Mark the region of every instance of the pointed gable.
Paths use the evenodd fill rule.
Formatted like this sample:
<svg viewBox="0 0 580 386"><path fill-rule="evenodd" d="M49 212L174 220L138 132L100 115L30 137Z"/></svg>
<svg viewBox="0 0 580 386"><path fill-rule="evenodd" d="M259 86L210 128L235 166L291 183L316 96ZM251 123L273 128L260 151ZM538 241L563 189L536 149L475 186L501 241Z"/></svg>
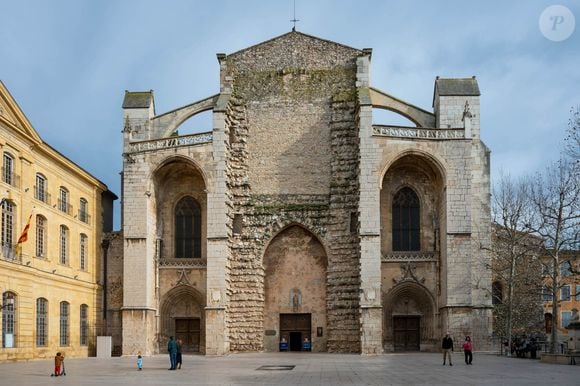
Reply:
<svg viewBox="0 0 580 386"><path fill-rule="evenodd" d="M235 72L258 71L293 69L301 69L310 70L320 68L347 67L352 68L356 67L356 59L363 51L334 42L298 32L293 31L228 55L227 54L228 67Z"/></svg>
<svg viewBox="0 0 580 386"><path fill-rule="evenodd" d="M42 143L42 140L16 102L3 83L0 80L0 121L23 136L37 143Z"/></svg>

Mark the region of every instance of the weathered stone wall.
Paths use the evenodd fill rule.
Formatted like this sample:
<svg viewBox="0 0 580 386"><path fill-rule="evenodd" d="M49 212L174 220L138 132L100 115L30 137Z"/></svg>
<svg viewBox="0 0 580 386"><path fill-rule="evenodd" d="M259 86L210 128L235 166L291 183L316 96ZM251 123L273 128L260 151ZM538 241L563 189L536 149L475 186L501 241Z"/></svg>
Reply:
<svg viewBox="0 0 580 386"><path fill-rule="evenodd" d="M228 171L232 200L232 217L241 216L243 225L240 233L231 237L232 258L229 267L229 292L228 323L231 333L231 350L236 351L262 350L264 331L264 271L262 257L269 240L280 230L293 223L301 224L316 234L327 247L329 268L327 277L328 351L359 351L358 292L358 247L356 235L351 235L349 228L350 216L357 204L357 171L358 153L355 123L355 58L359 51L296 33L292 33L228 56L226 74L222 74L223 88L233 90L226 121L230 133Z"/></svg>
<svg viewBox="0 0 580 386"><path fill-rule="evenodd" d="M358 224L352 223L358 220L359 198L358 174L359 170L359 146L358 131L355 123L356 109L355 94L351 99L337 100L332 104L331 141L331 148L334 156L331 165L330 210L328 229L328 247L329 265L327 283L328 281L328 351L333 352L361 352L361 324L359 304L361 285L359 231Z"/></svg>
<svg viewBox="0 0 580 386"><path fill-rule="evenodd" d="M113 353L120 354L122 346L122 314L121 309L123 305L123 279L124 275L123 266L123 236L122 232L114 232L104 236L108 243L108 248L106 251L106 277L104 277L105 283L104 305L106 308L106 330L101 333L112 337L112 345Z"/></svg>

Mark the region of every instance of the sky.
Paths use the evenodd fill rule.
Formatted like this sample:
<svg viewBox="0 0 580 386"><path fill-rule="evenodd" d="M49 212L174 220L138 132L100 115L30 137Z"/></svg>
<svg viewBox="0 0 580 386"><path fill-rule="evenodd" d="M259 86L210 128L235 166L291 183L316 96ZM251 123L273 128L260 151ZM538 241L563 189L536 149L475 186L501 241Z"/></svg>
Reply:
<svg viewBox="0 0 580 386"><path fill-rule="evenodd" d="M219 70L216 53L230 53L289 32L292 28L293 0L228 0L212 1L180 0L0 0L0 77L43 140L98 178L120 197L120 173L122 169L122 102L125 91L154 90L157 115L215 94L219 91ZM492 152L492 182L504 173L517 177L539 171L558 157L572 108L580 104L580 0L446 1L296 0L297 31L358 48L373 48L370 85L431 112L434 77L477 77L481 92L481 136ZM568 38L560 41L549 40L550 28L540 27L541 13L553 4L565 5L576 19L576 27ZM186 131L211 131L209 116L207 112L187 122ZM389 114L376 114L375 123L398 124L407 123ZM558 32L566 24L554 18L550 30ZM120 211L117 203L115 229L119 229Z"/></svg>

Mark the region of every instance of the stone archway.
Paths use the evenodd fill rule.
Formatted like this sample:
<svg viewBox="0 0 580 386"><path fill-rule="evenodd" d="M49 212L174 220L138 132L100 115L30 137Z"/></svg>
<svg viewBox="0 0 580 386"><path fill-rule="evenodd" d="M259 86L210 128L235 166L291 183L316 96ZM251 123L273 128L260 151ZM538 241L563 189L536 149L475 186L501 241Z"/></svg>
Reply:
<svg viewBox="0 0 580 386"><path fill-rule="evenodd" d="M205 352L205 321L203 296L199 292L189 285L181 285L174 288L165 295L161 303L160 312L160 317L161 321L159 335L159 352L166 352L166 345L170 336L183 340L182 351L187 352Z"/></svg>
<svg viewBox="0 0 580 386"><path fill-rule="evenodd" d="M435 351L437 339L435 333L437 326L436 308L433 296L422 284L411 280L404 280L393 287L384 297L384 343L387 351Z"/></svg>
<svg viewBox="0 0 580 386"><path fill-rule="evenodd" d="M176 256L176 208L179 202L184 199L192 199L199 207L201 221L199 225L200 233L198 240L200 252L196 257L206 258L207 254L207 188L206 179L202 170L194 163L182 157L171 157L155 170L153 177L153 181L156 223L156 236L158 240L158 256L160 260L160 265L163 266L181 256ZM190 260L192 259L177 259L179 261Z"/></svg>
<svg viewBox="0 0 580 386"><path fill-rule="evenodd" d="M279 232L270 242L264 254L263 263L265 272L264 283L265 296L264 317L264 347L267 352L280 351L283 337L291 350L303 349L302 343L306 340L311 344L311 350L317 352L326 351L326 280L327 256L324 247L315 235L300 226L292 225Z"/></svg>

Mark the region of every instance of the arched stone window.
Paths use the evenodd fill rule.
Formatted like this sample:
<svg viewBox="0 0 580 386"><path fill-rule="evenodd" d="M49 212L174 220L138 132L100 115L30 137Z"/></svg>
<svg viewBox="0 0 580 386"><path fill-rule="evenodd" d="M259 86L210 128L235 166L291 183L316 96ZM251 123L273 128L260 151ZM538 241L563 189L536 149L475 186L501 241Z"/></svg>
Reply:
<svg viewBox="0 0 580 386"><path fill-rule="evenodd" d="M88 238L86 234L81 233L80 236L79 254L80 260L80 270L85 271L87 270L87 254Z"/></svg>
<svg viewBox="0 0 580 386"><path fill-rule="evenodd" d="M3 348L11 348L16 347L16 310L16 295L12 292L4 292L2 296L2 338Z"/></svg>
<svg viewBox="0 0 580 386"><path fill-rule="evenodd" d="M64 265L68 265L69 261L68 260L68 249L69 229L64 225L60 225L59 246L59 260L60 264Z"/></svg>
<svg viewBox="0 0 580 386"><path fill-rule="evenodd" d="M46 258L46 250L47 230L47 226L46 228L47 221L45 217L41 215L36 215L36 256L39 258Z"/></svg>
<svg viewBox="0 0 580 386"><path fill-rule="evenodd" d="M193 197L184 197L177 203L175 210L175 258L201 258L201 211L199 203Z"/></svg>
<svg viewBox="0 0 580 386"><path fill-rule="evenodd" d="M88 224L89 222L88 205L88 201L84 198L80 198L79 207L79 212L78 216L79 220L83 222Z"/></svg>
<svg viewBox="0 0 580 386"><path fill-rule="evenodd" d="M48 301L44 298L37 298L36 303L36 347L47 347L48 318Z"/></svg>
<svg viewBox="0 0 580 386"><path fill-rule="evenodd" d="M83 346L87 346L88 344L88 335L89 331L88 316L88 305L84 304L83 303L80 307L80 345Z"/></svg>
<svg viewBox="0 0 580 386"><path fill-rule="evenodd" d="M66 213L70 215L71 213L71 206L69 200L69 193L68 189L62 186L61 186L59 190L58 209L62 212Z"/></svg>
<svg viewBox="0 0 580 386"><path fill-rule="evenodd" d="M47 180L45 176L37 172L36 176L35 193L35 197L36 199L46 203L49 203L49 197L47 189Z"/></svg>
<svg viewBox="0 0 580 386"><path fill-rule="evenodd" d="M3 157L2 180L6 183L10 185L14 185L15 180L14 171L14 157L10 154L6 152L4 152Z"/></svg>
<svg viewBox="0 0 580 386"><path fill-rule="evenodd" d="M3 248L4 256L10 256L13 245L14 218L15 209L13 203L10 201L5 201L2 207L1 241L0 241Z"/></svg>
<svg viewBox="0 0 580 386"><path fill-rule="evenodd" d="M406 187L399 190L395 195L393 199L392 210L393 251L420 251L420 203L416 193L411 189Z"/></svg>
<svg viewBox="0 0 580 386"><path fill-rule="evenodd" d="M70 306L68 302L62 301L60 304L60 346L69 346L69 312Z"/></svg>

